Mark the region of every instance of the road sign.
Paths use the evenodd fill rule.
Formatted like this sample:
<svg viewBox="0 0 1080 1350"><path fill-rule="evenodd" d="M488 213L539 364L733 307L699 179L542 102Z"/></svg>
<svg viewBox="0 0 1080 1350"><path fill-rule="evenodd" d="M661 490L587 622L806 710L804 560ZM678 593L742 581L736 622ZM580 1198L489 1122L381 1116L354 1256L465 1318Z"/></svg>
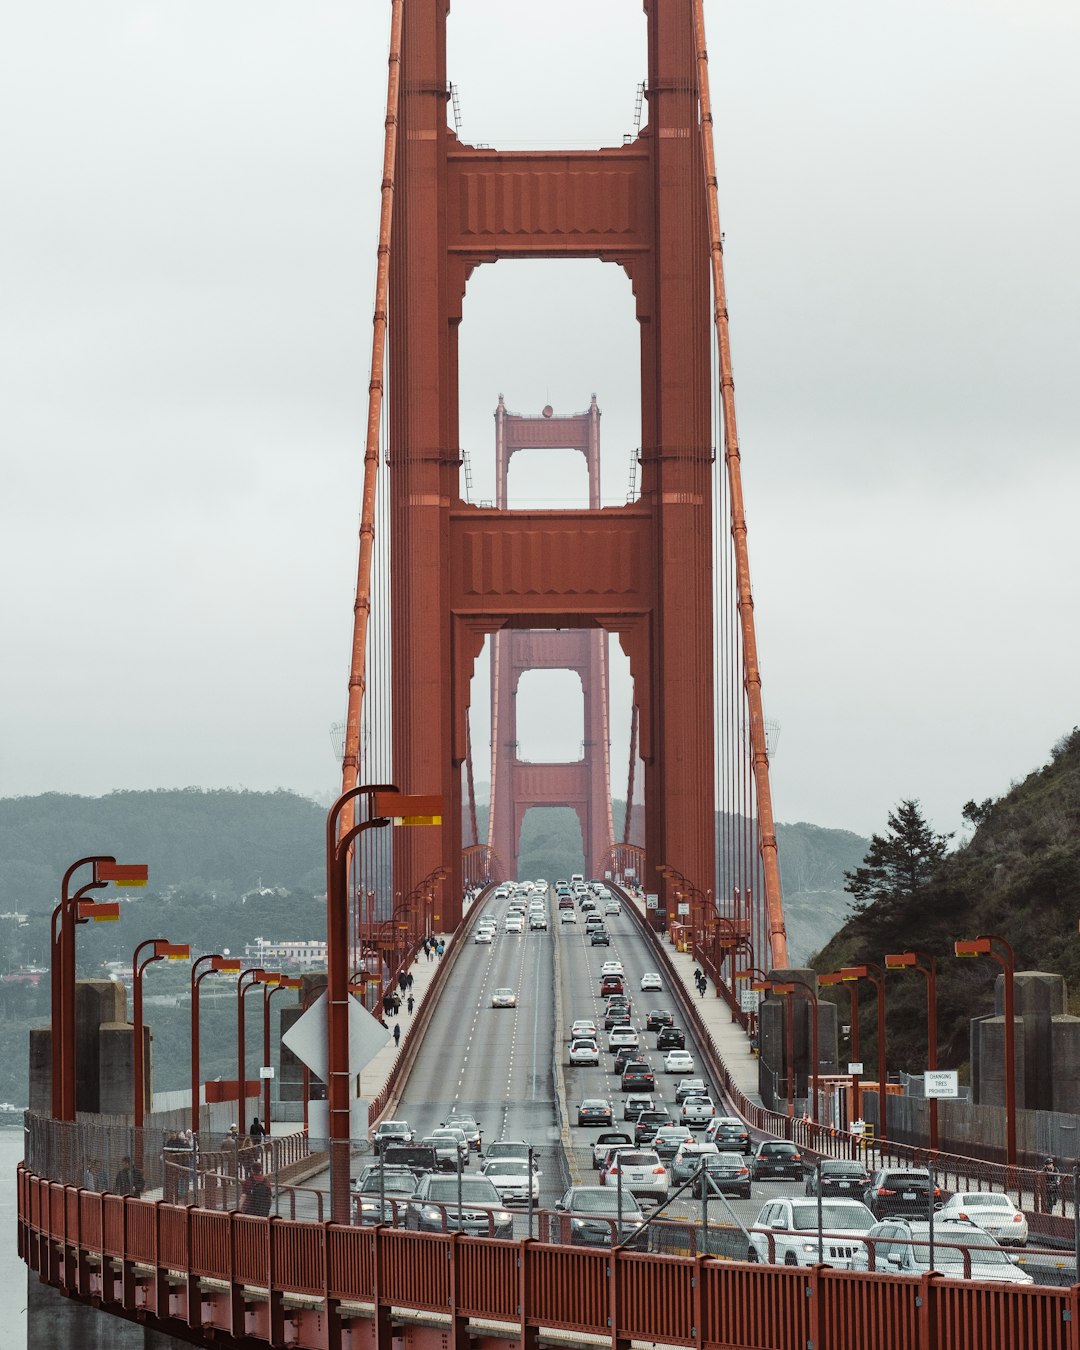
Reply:
<svg viewBox="0 0 1080 1350"><path fill-rule="evenodd" d="M926 1070L924 1077L924 1096L928 1098L958 1098L958 1074L954 1071L932 1071Z"/></svg>
<svg viewBox="0 0 1080 1350"><path fill-rule="evenodd" d="M854 1076L861 1076L863 1073L863 1062L849 1062L847 1069L848 1074Z"/></svg>
<svg viewBox="0 0 1080 1350"><path fill-rule="evenodd" d="M327 996L325 991L280 1039L323 1083L327 1077ZM352 1075L359 1073L391 1038L391 1033L354 999L349 999L349 1064Z"/></svg>
<svg viewBox="0 0 1080 1350"><path fill-rule="evenodd" d="M260 1066L260 1079L267 1080L272 1080L275 1076L275 1070L273 1066L264 1066Z"/></svg>
<svg viewBox="0 0 1080 1350"><path fill-rule="evenodd" d="M679 902L677 906L677 913L681 916L688 916L690 913L690 905L686 902Z"/></svg>
<svg viewBox="0 0 1080 1350"><path fill-rule="evenodd" d="M654 910L658 909L659 903L659 898L658 894L650 894L652 893L646 895L646 905L647 909Z"/></svg>
<svg viewBox="0 0 1080 1350"><path fill-rule="evenodd" d="M755 1012L759 1009L760 995L758 991L743 989L740 993L740 1007L743 1012Z"/></svg>

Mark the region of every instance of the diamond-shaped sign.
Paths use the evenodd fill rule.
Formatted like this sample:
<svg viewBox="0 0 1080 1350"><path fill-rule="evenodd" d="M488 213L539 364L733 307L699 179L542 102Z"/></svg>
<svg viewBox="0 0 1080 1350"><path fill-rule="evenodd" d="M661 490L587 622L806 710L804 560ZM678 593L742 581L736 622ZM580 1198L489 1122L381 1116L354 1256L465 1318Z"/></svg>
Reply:
<svg viewBox="0 0 1080 1350"><path fill-rule="evenodd" d="M328 998L325 991L282 1037L282 1042L316 1077L326 1083L327 1077L327 1016ZM358 1075L390 1039L392 1034L355 999L349 997L349 1064L352 1075Z"/></svg>

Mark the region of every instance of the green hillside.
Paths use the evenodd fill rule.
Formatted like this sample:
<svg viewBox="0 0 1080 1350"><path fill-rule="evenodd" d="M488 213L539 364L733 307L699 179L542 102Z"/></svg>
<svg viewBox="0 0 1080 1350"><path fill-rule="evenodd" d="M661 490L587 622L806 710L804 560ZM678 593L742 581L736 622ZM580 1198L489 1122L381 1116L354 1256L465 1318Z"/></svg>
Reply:
<svg viewBox="0 0 1080 1350"><path fill-rule="evenodd" d="M938 959L939 1060L943 1068L963 1068L969 1055L969 1018L990 1011L997 965L991 960L961 960L952 955L954 940L997 933L1014 946L1017 970L1040 969L1064 974L1070 989L1070 1013L1080 1013L1080 945L1077 940L1077 921L1080 916L1080 730L1075 729L1054 747L1049 762L997 800L967 806L968 818L978 824L971 841L947 854L909 895L881 899L849 919L813 962L820 973L850 964L881 963L886 953L920 948ZM920 976L888 975L888 1068L919 1073L925 1066L925 984ZM869 991L863 999L862 1047L868 1073L874 1071L874 997ZM846 1023L848 1004L846 992L837 999Z"/></svg>

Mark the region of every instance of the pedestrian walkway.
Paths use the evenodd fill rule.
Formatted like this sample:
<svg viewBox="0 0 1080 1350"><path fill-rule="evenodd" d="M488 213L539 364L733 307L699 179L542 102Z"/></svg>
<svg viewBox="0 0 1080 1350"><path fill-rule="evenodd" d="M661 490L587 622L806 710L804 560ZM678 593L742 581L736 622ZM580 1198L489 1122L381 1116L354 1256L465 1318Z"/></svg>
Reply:
<svg viewBox="0 0 1080 1350"><path fill-rule="evenodd" d="M701 997L694 981L694 971L699 965L691 954L679 951L670 941L666 934L658 933L657 937L683 986L687 997L692 1001L708 1032L714 1047L734 1081L749 1101L757 1105L764 1105L758 1089L758 1057L753 1054L748 1036L733 1015L727 1002L719 996L713 985ZM644 896L627 890L626 896L646 922L648 915Z"/></svg>

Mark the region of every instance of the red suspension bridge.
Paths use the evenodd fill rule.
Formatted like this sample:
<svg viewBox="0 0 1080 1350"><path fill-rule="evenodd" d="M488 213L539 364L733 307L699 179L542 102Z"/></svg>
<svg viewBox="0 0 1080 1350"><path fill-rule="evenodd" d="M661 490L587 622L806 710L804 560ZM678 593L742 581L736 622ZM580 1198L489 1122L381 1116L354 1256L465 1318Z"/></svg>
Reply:
<svg viewBox="0 0 1080 1350"><path fill-rule="evenodd" d="M340 802L328 822L330 1216L309 1223L89 1191L53 1174L43 1147L20 1175L20 1246L29 1267L69 1296L199 1343L343 1346L485 1342L535 1347L546 1328L592 1343L755 1347L958 1346L1076 1347L1080 1292L905 1281L885 1274L769 1269L709 1259L535 1243L519 1241L353 1227L349 1197L349 989L372 985L426 934L460 927L463 894L516 872L523 815L532 805L570 805L578 815L589 872L639 883L712 973L735 1014L750 972L783 970L787 957L741 476L702 0L648 0L647 121L629 144L593 151L503 151L464 145L447 123L446 0L393 0L359 557ZM580 413L513 414L497 400L494 505L474 505L464 492L458 416L458 337L470 278L478 267L527 258L594 258L623 269L632 288L640 339L641 405L638 486L625 506L600 505L598 404ZM514 693L522 674L533 669L569 669L582 679L584 752L579 762L533 765L518 758ZM578 510L509 510L508 461L521 448L576 448L588 463L589 501ZM491 793L485 830L480 828L470 730L473 676L486 644L491 655ZM615 639L628 661L633 689L629 744L609 747L609 642ZM626 767L625 818L613 818L612 775ZM412 830L379 829L397 817L423 824ZM641 834L634 833L640 764Z"/></svg>

